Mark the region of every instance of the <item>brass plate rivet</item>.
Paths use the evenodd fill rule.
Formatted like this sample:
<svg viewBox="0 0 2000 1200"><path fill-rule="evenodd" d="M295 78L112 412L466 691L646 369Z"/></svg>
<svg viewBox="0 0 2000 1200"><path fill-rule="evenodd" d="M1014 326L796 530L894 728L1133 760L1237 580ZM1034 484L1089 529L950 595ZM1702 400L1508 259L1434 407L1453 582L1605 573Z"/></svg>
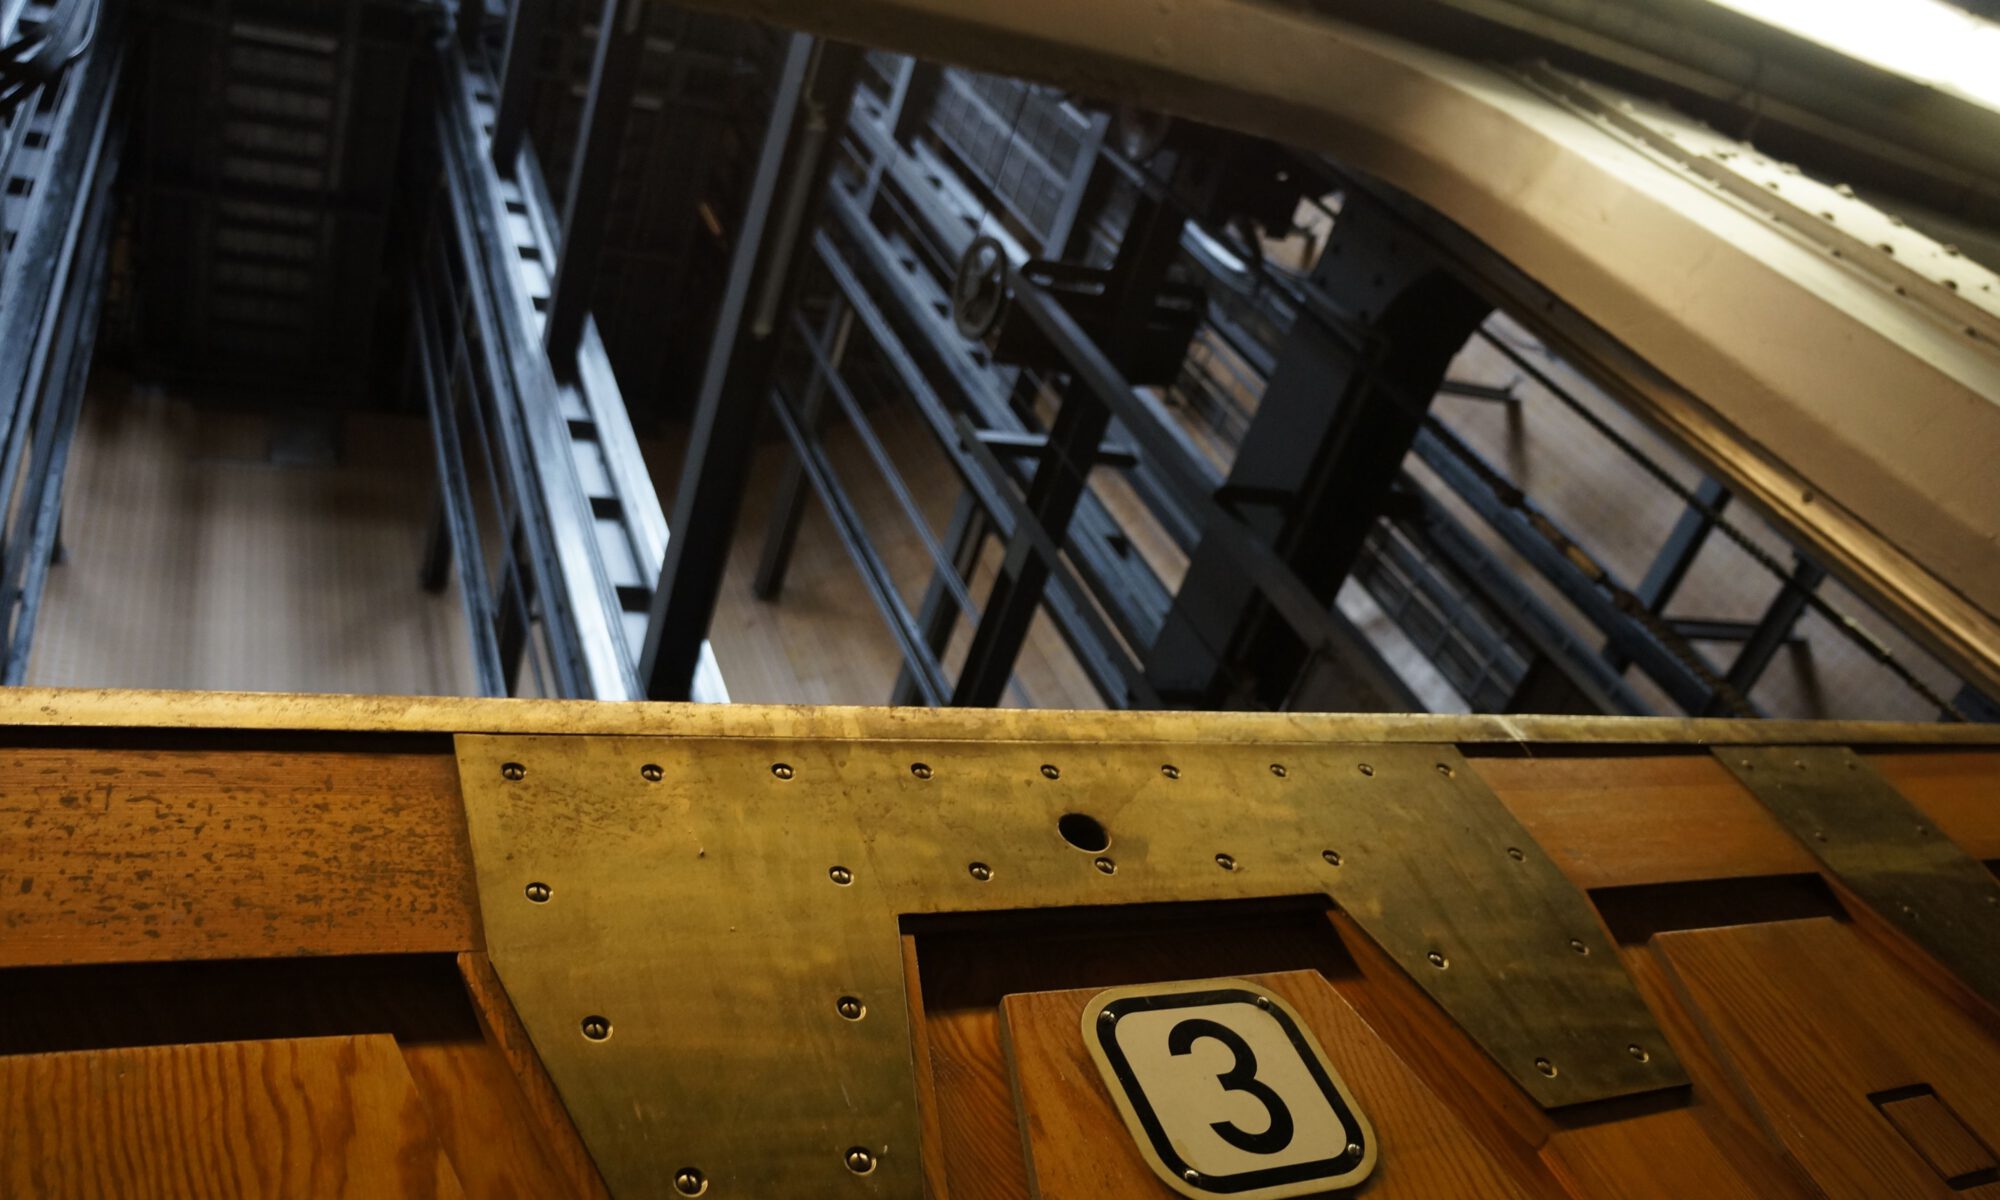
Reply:
<svg viewBox="0 0 2000 1200"><path fill-rule="evenodd" d="M1434 765L1436 770L1442 777L1451 778L1455 776L1455 771L1449 764L1443 763L1438 763Z"/></svg>
<svg viewBox="0 0 2000 1200"><path fill-rule="evenodd" d="M934 774L932 769L927 763L917 762L911 764L910 770L912 775L919 780L930 780Z"/></svg>
<svg viewBox="0 0 2000 1200"><path fill-rule="evenodd" d="M1196 1170L1190 1168L1183 1171L1182 1178L1187 1182L1191 1184L1196 1184L1200 1182L1201 1177Z"/></svg>
<svg viewBox="0 0 2000 1200"><path fill-rule="evenodd" d="M656 783L661 782L665 776L661 765L648 763L641 767L642 778L649 782Z"/></svg>
<svg viewBox="0 0 2000 1200"><path fill-rule="evenodd" d="M1449 965L1449 960L1444 954L1438 951L1428 952L1427 958L1431 965L1439 969L1447 969Z"/></svg>
<svg viewBox="0 0 2000 1200"><path fill-rule="evenodd" d="M1226 871L1232 871L1236 869L1236 863L1233 857L1226 853L1220 853L1215 856L1216 865Z"/></svg>
<svg viewBox="0 0 2000 1200"><path fill-rule="evenodd" d="M1589 946L1580 939L1572 938L1569 942L1570 948L1576 953L1580 955L1588 955L1590 952Z"/></svg>
<svg viewBox="0 0 2000 1200"><path fill-rule="evenodd" d="M1633 1058L1642 1063L1650 1062L1650 1053L1638 1044L1630 1044L1627 1048L1628 1052Z"/></svg>
<svg viewBox="0 0 2000 1200"><path fill-rule="evenodd" d="M972 878L980 882L990 881L993 873L989 865L982 862L974 862L969 864L968 871Z"/></svg>
<svg viewBox="0 0 2000 1200"><path fill-rule="evenodd" d="M608 1019L600 1015L592 1015L584 1018L581 1024L581 1031L584 1037L593 1041L605 1041L611 1034L611 1024Z"/></svg>
<svg viewBox="0 0 2000 1200"><path fill-rule="evenodd" d="M1040 773L1046 778L1050 780L1056 780L1060 778L1060 771L1054 764L1043 764L1040 768Z"/></svg>
<svg viewBox="0 0 2000 1200"><path fill-rule="evenodd" d="M1346 1147L1345 1152L1347 1157L1358 1158L1362 1155L1362 1148L1356 1143L1349 1142Z"/></svg>
<svg viewBox="0 0 2000 1200"><path fill-rule="evenodd" d="M1106 1025L1114 1024L1118 1018L1116 1012L1108 1008L1101 1012L1100 1017L1100 1022Z"/></svg>
<svg viewBox="0 0 2000 1200"><path fill-rule="evenodd" d="M1260 995L1253 1001L1258 1008L1268 1011L1272 1008L1272 1002L1269 997Z"/></svg>
<svg viewBox="0 0 2000 1200"><path fill-rule="evenodd" d="M527 900L539 904L548 902L552 896L552 887L544 882L537 881L528 883L524 890Z"/></svg>
<svg viewBox="0 0 2000 1200"><path fill-rule="evenodd" d="M1336 851L1329 849L1322 852L1322 857L1331 866L1338 867L1342 865L1342 856Z"/></svg>
<svg viewBox="0 0 2000 1200"><path fill-rule="evenodd" d="M1160 769L1163 776L1170 780L1177 780L1180 776L1180 771L1178 767L1172 764L1164 764Z"/></svg>
<svg viewBox="0 0 2000 1200"><path fill-rule="evenodd" d="M519 781L524 778L526 771L525 767L519 763L510 762L502 765L501 770L502 777L508 781Z"/></svg>
<svg viewBox="0 0 2000 1200"><path fill-rule="evenodd" d="M836 1008L841 1016L850 1021L858 1021L865 1015L866 1009L864 1004L857 996L841 996L837 1001Z"/></svg>
<svg viewBox="0 0 2000 1200"><path fill-rule="evenodd" d="M1534 1064L1537 1070L1546 1077L1553 1078L1557 1076L1559 1072L1555 1065L1549 1060L1545 1058L1537 1058Z"/></svg>
<svg viewBox="0 0 2000 1200"><path fill-rule="evenodd" d="M676 1190L686 1196L698 1196L706 1192L707 1182L702 1172L690 1166L677 1172L674 1181Z"/></svg>
<svg viewBox="0 0 2000 1200"><path fill-rule="evenodd" d="M771 772L775 777L781 780L791 780L794 775L794 770L789 764L780 762L772 765Z"/></svg>
<svg viewBox="0 0 2000 1200"><path fill-rule="evenodd" d="M832 882L838 885L845 886L851 884L853 877L851 871L843 866L836 865L829 869L828 875Z"/></svg>
<svg viewBox="0 0 2000 1200"><path fill-rule="evenodd" d="M844 1160L848 1169L857 1174L869 1174L875 1167L876 1161L872 1153L865 1148L857 1146L849 1149L846 1153Z"/></svg>
<svg viewBox="0 0 2000 1200"><path fill-rule="evenodd" d="M1357 765L1359 773L1365 777L1373 777L1375 773L1375 769L1369 763L1362 763Z"/></svg>
<svg viewBox="0 0 2000 1200"><path fill-rule="evenodd" d="M1525 861L1525 853L1519 847L1508 847L1506 852L1509 858L1517 862Z"/></svg>
<svg viewBox="0 0 2000 1200"><path fill-rule="evenodd" d="M1111 875L1115 873L1117 868L1115 863L1111 858L1100 856L1093 861L1097 870L1106 875Z"/></svg>
<svg viewBox="0 0 2000 1200"><path fill-rule="evenodd" d="M1278 763L1272 763L1269 768L1272 775L1279 778L1283 778L1287 776L1288 772L1284 764Z"/></svg>

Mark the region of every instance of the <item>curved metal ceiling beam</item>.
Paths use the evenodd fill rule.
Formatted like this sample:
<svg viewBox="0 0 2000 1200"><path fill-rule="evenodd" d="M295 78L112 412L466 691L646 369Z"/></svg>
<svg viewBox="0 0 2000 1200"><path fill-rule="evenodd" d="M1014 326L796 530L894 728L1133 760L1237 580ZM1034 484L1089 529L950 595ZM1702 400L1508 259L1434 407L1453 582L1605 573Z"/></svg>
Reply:
<svg viewBox="0 0 2000 1200"><path fill-rule="evenodd" d="M1496 251L1665 377L1625 393L1851 582L1894 613L1954 667L1992 692L2000 692L2000 319L2000 286L1986 270L1900 229L1921 270L1840 232L1842 220L1867 229L1884 218L1851 199L1802 216L1798 202L1821 202L1804 178L1745 153L1726 161L1671 154L1671 118L1619 122L1617 100L1452 56L1294 7L1244 0L1013 0L696 0L694 4L858 42L1046 81L1086 94L1151 107L1327 153L1420 199Z"/></svg>

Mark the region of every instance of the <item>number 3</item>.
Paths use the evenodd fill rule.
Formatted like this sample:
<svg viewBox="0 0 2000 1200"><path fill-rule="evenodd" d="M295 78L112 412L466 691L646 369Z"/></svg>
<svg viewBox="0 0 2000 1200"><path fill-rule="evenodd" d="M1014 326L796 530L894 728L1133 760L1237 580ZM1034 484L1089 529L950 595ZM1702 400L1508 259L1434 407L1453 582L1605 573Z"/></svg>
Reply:
<svg viewBox="0 0 2000 1200"><path fill-rule="evenodd" d="M1260 1133L1249 1133L1229 1121L1213 1122L1211 1126L1215 1133L1237 1149L1250 1153L1263 1155L1279 1153L1289 1145L1294 1135L1294 1119L1280 1096L1266 1084L1256 1078L1257 1060L1250 1046L1233 1030L1215 1021L1203 1018L1190 1018L1175 1025L1168 1035L1169 1054L1180 1056L1188 1054L1195 1042L1205 1038L1218 1041L1234 1054L1233 1067L1217 1076L1225 1091L1239 1091L1249 1094L1265 1107L1269 1117L1268 1129Z"/></svg>

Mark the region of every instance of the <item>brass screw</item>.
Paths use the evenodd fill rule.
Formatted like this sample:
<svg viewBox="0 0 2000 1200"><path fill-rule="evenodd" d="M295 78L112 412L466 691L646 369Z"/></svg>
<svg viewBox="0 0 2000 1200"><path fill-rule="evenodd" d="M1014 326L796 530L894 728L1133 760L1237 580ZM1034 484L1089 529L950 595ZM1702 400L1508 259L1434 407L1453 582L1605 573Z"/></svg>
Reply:
<svg viewBox="0 0 2000 1200"><path fill-rule="evenodd" d="M1043 764L1040 768L1040 773L1046 778L1050 780L1056 780L1060 778L1060 771L1054 764Z"/></svg>
<svg viewBox="0 0 2000 1200"><path fill-rule="evenodd" d="M933 775L933 770L928 764L920 762L910 764L911 775L920 780L930 780Z"/></svg>
<svg viewBox="0 0 2000 1200"><path fill-rule="evenodd" d="M1346 1157L1358 1158L1363 1154L1360 1144L1349 1142L1345 1148Z"/></svg>
<svg viewBox="0 0 2000 1200"><path fill-rule="evenodd" d="M1266 996L1260 995L1255 997L1254 1002L1257 1007L1263 1010L1269 1011L1273 1006L1270 998Z"/></svg>
<svg viewBox="0 0 2000 1200"><path fill-rule="evenodd" d="M641 776L648 782L657 783L663 781L664 773L662 767L657 764L647 764L641 767Z"/></svg>
<svg viewBox="0 0 2000 1200"><path fill-rule="evenodd" d="M552 887L545 882L535 881L526 885L525 892L526 898L532 902L539 904L548 902L552 896Z"/></svg>
<svg viewBox="0 0 2000 1200"><path fill-rule="evenodd" d="M699 1196L706 1190L706 1181L702 1172L692 1167L686 1167L677 1172L674 1182L677 1191L688 1196Z"/></svg>
<svg viewBox="0 0 2000 1200"><path fill-rule="evenodd" d="M1278 763L1272 763L1269 767L1271 774L1279 778L1285 778L1288 774L1287 769L1284 764Z"/></svg>
<svg viewBox="0 0 2000 1200"><path fill-rule="evenodd" d="M1232 871L1236 869L1236 863L1233 857L1226 853L1218 853L1215 857L1216 865L1226 871Z"/></svg>
<svg viewBox="0 0 2000 1200"><path fill-rule="evenodd" d="M1442 777L1451 778L1455 776L1455 771L1449 764L1443 763L1438 763L1434 765L1436 770Z"/></svg>
<svg viewBox="0 0 2000 1200"><path fill-rule="evenodd" d="M1929 831L1924 825L1917 825L1915 828L1915 833L1919 836L1926 836Z"/></svg>
<svg viewBox="0 0 2000 1200"><path fill-rule="evenodd" d="M1197 1171L1191 1168L1189 1168L1183 1171L1182 1176L1185 1181L1191 1184L1195 1184L1199 1183L1201 1177Z"/></svg>
<svg viewBox="0 0 2000 1200"><path fill-rule="evenodd" d="M1580 955L1588 955L1590 951L1589 947L1581 939L1573 938L1569 941L1570 948L1576 953Z"/></svg>
<svg viewBox="0 0 2000 1200"><path fill-rule="evenodd" d="M781 780L791 780L794 776L794 770L789 764L780 762L772 765L771 772L775 777Z"/></svg>
<svg viewBox="0 0 2000 1200"><path fill-rule="evenodd" d="M850 1021L859 1021L865 1014L865 1006L859 998L851 995L839 997L836 1007L839 1014L844 1018Z"/></svg>
<svg viewBox="0 0 2000 1200"><path fill-rule="evenodd" d="M1525 861L1525 855L1524 851L1517 847L1508 847L1506 852L1509 858L1517 862Z"/></svg>
<svg viewBox="0 0 2000 1200"><path fill-rule="evenodd" d="M1106 1025L1115 1024L1118 1018L1117 1012L1107 1008L1100 1013L1100 1022Z"/></svg>
<svg viewBox="0 0 2000 1200"><path fill-rule="evenodd" d="M1650 1055L1648 1051L1638 1044L1630 1044L1627 1048L1629 1054L1639 1062L1645 1063L1650 1061Z"/></svg>
<svg viewBox="0 0 2000 1200"><path fill-rule="evenodd" d="M1359 773L1365 777L1373 777L1375 774L1375 769L1369 763L1362 763L1357 765Z"/></svg>
<svg viewBox="0 0 2000 1200"><path fill-rule="evenodd" d="M846 1153L844 1161L848 1169L857 1174L868 1174L876 1167L876 1161L872 1153L865 1148L857 1146L849 1149Z"/></svg>
<svg viewBox="0 0 2000 1200"><path fill-rule="evenodd" d="M1431 965L1439 969L1448 969L1449 960L1443 953L1434 950L1428 953L1427 958Z"/></svg>
<svg viewBox="0 0 2000 1200"><path fill-rule="evenodd" d="M828 874L831 881L838 885L845 886L851 884L853 877L851 871L843 866L836 865L830 868Z"/></svg>
<svg viewBox="0 0 2000 1200"><path fill-rule="evenodd" d="M1545 1058L1537 1058L1534 1064L1537 1070L1546 1077L1553 1078L1560 1073L1552 1062Z"/></svg>
<svg viewBox="0 0 2000 1200"><path fill-rule="evenodd" d="M974 862L969 865L968 869L972 878L980 882L990 881L993 873L989 865L982 862Z"/></svg>
<svg viewBox="0 0 2000 1200"><path fill-rule="evenodd" d="M504 779L511 782L519 781L524 778L526 771L525 767L519 763L510 762L502 765L501 772Z"/></svg>
<svg viewBox="0 0 2000 1200"><path fill-rule="evenodd" d="M1180 776L1180 771L1177 766L1170 764L1166 764L1161 766L1161 772L1164 777L1170 780L1177 780Z"/></svg>
<svg viewBox="0 0 2000 1200"><path fill-rule="evenodd" d="M1331 866L1338 867L1342 865L1342 856L1336 851L1330 849L1323 851L1322 858Z"/></svg>
<svg viewBox="0 0 2000 1200"><path fill-rule="evenodd" d="M604 1041L609 1037L611 1030L611 1024L608 1019L599 1015L592 1015L584 1018L581 1024L581 1033L588 1039L594 1041Z"/></svg>
<svg viewBox="0 0 2000 1200"><path fill-rule="evenodd" d="M1100 856L1093 861L1097 870L1106 875L1113 875L1117 868L1115 863L1110 857Z"/></svg>

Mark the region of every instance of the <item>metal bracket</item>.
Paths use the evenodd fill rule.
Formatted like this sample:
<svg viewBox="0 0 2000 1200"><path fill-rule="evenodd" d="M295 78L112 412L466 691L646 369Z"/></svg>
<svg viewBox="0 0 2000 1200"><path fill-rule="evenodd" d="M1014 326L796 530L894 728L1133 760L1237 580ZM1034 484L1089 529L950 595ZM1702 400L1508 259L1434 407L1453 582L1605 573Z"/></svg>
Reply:
<svg viewBox="0 0 2000 1200"><path fill-rule="evenodd" d="M1931 820L1849 748L1834 746L1717 747L1713 753L1817 859L1838 882L1988 1001L2000 1007L2000 879L1937 829Z"/></svg>
<svg viewBox="0 0 2000 1200"><path fill-rule="evenodd" d="M921 1195L920 1130L899 917L922 914L1329 894L1539 1102L1550 1107L1678 1085L1686 1078L1588 905L1453 748L1419 745L923 742L701 738L459 736L457 748L489 954L564 1101L615 1195L670 1197L712 1183L725 1195Z"/></svg>

